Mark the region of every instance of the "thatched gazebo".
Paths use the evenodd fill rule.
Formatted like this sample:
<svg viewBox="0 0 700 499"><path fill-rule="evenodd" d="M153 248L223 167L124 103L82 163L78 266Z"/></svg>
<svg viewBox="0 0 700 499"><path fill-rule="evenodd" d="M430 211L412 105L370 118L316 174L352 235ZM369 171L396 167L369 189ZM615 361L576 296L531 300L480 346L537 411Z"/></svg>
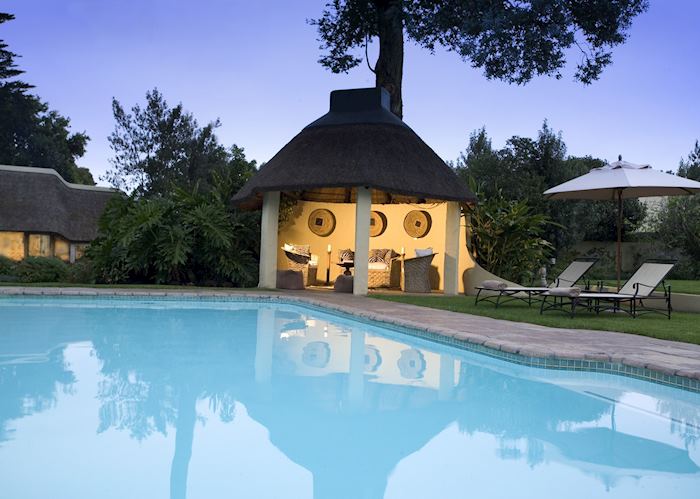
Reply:
<svg viewBox="0 0 700 499"><path fill-rule="evenodd" d="M275 155L234 197L234 203L249 209L262 208L260 287L276 287L276 258L280 191L300 200L333 203L356 203L354 294L366 294L367 290L370 214L372 204L422 203L447 202L444 290L446 294L456 294L458 289L459 228L461 214L460 203L474 203L475 197L444 161L414 132L389 109L389 93L381 88L331 91L329 112L307 126Z"/></svg>

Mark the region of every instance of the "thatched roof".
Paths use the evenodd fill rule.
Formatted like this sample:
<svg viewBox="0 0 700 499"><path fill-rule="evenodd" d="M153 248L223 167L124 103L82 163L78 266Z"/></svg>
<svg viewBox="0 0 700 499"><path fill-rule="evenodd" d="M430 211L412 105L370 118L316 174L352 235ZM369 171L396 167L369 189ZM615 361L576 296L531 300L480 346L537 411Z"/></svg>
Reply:
<svg viewBox="0 0 700 499"><path fill-rule="evenodd" d="M330 112L306 127L261 168L257 173L234 197L234 203L250 208L259 207L263 192L282 191L305 200L331 202L354 202L355 188L363 186L373 189L373 203L384 203L450 201L473 202L475 197L446 164L419 136L389 110L389 94L381 88L335 91L331 93Z"/></svg>
<svg viewBox="0 0 700 499"><path fill-rule="evenodd" d="M17 231L55 233L71 241L90 241L96 237L98 220L110 198L118 192L109 188L71 184L67 182L54 170L46 168L7 166L0 165L0 231Z"/></svg>

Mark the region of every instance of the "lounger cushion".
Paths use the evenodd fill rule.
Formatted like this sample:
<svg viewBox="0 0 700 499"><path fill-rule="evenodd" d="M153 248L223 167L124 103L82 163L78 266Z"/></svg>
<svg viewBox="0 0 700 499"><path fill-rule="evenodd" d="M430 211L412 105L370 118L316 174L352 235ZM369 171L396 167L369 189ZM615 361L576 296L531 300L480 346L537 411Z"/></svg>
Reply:
<svg viewBox="0 0 700 499"><path fill-rule="evenodd" d="M492 290L505 290L507 287L507 283L504 282L499 280L486 280L482 282L482 288Z"/></svg>
<svg viewBox="0 0 700 499"><path fill-rule="evenodd" d="M592 293L586 292L580 294L579 297L589 299L595 299L595 298L607 300L614 300L618 299L625 300L635 298L634 295L617 293Z"/></svg>
<svg viewBox="0 0 700 499"><path fill-rule="evenodd" d="M387 270L389 267L387 263L381 262L369 262L368 265L368 270Z"/></svg>
<svg viewBox="0 0 700 499"><path fill-rule="evenodd" d="M553 288L547 293L552 296L570 297L575 298L573 297L578 297L581 293L581 288L577 287L556 287L558 288Z"/></svg>

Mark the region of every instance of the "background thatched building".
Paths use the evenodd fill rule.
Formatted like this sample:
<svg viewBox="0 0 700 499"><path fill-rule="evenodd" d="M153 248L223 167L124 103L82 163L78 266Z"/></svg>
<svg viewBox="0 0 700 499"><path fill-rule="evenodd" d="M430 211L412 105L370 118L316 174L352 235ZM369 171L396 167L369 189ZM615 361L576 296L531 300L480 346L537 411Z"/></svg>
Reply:
<svg viewBox="0 0 700 499"><path fill-rule="evenodd" d="M73 261L81 256L84 246L96 237L98 220L110 198L119 192L108 188L67 183L54 169L32 167L0 166L0 254L17 260L30 256L55 256L67 261Z"/></svg>

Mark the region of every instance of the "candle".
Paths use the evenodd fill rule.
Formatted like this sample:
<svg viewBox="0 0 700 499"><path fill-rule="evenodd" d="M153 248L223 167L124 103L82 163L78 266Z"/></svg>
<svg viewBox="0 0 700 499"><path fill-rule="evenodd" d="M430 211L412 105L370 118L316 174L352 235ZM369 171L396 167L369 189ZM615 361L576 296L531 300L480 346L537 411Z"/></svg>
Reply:
<svg viewBox="0 0 700 499"><path fill-rule="evenodd" d="M405 254L404 247L402 246L400 251L400 255L403 256Z"/></svg>
<svg viewBox="0 0 700 499"><path fill-rule="evenodd" d="M331 253L332 249L331 248L331 244L328 244L327 248L327 252L330 253Z"/></svg>

